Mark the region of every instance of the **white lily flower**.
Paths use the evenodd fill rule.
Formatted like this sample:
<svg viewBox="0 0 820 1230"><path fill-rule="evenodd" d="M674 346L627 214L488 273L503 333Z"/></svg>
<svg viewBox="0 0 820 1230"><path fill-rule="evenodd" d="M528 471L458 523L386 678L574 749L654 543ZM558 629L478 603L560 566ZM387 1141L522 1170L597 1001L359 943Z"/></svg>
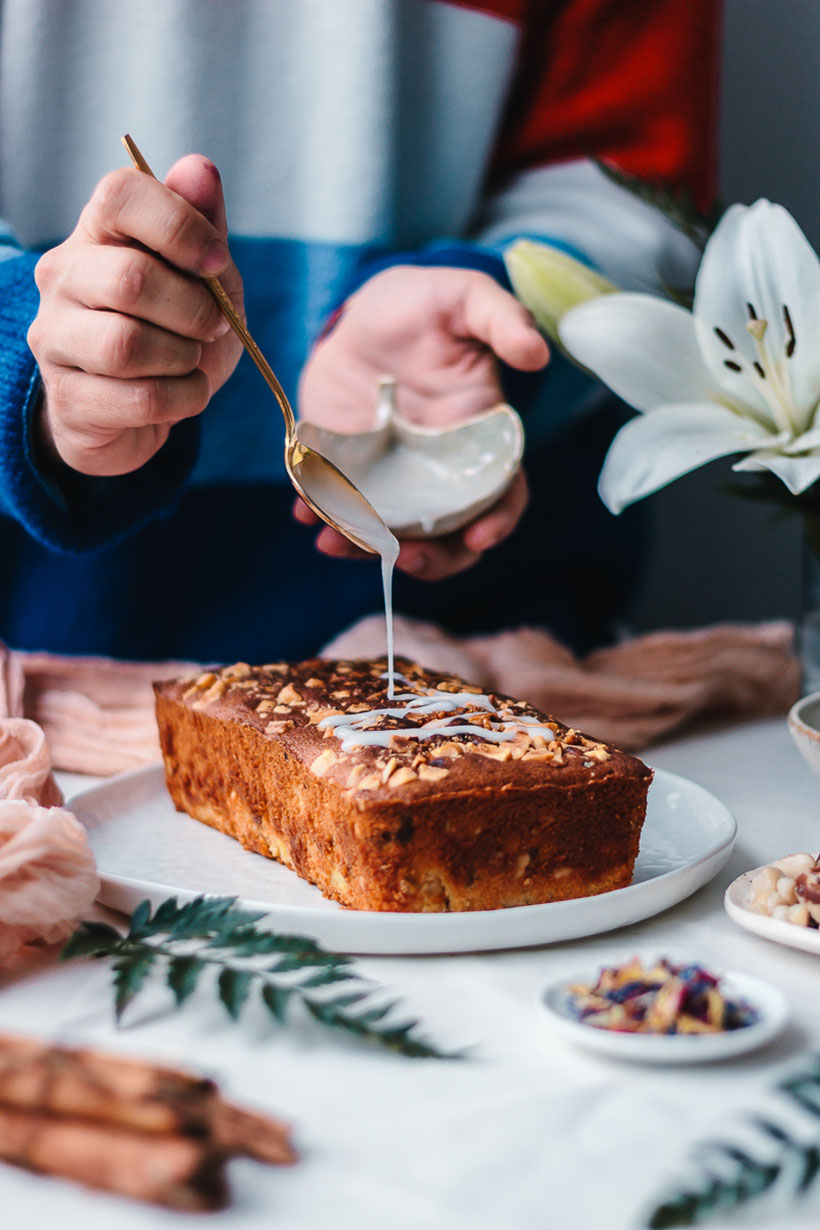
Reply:
<svg viewBox="0 0 820 1230"><path fill-rule="evenodd" d="M569 353L641 413L618 432L606 457L598 485L602 500L614 513L712 459L739 452L748 454L733 465L736 471L771 471L797 496L820 477L820 260L790 214L783 208L762 199L750 207L735 205L727 211L707 244L697 277L692 313L653 295L613 293L571 309L559 323L560 338Z"/></svg>

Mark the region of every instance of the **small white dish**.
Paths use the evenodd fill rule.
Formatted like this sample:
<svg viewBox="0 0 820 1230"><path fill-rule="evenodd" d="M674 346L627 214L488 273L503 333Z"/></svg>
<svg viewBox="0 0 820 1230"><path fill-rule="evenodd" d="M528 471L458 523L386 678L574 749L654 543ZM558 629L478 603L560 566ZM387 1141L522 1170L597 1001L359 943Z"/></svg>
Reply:
<svg viewBox="0 0 820 1230"><path fill-rule="evenodd" d="M739 925L750 932L773 942L804 951L820 954L820 930L800 925L751 910L749 906L752 878L763 868L757 868L744 873L730 884L724 895L724 906L729 916Z"/></svg>
<svg viewBox="0 0 820 1230"><path fill-rule="evenodd" d="M820 690L803 697L792 706L787 716L788 726L793 740L806 761L815 772L820 776Z"/></svg>
<svg viewBox="0 0 820 1230"><path fill-rule="evenodd" d="M300 441L330 459L362 492L395 535L402 537L437 537L462 528L498 501L509 485L523 456L524 432L519 415L504 403L448 428L424 427L405 418L395 409L395 387L383 381L373 430L352 434L332 431L303 420L296 426Z"/></svg>
<svg viewBox="0 0 820 1230"><path fill-rule="evenodd" d="M743 1000L758 1012L758 1020L753 1024L724 1033L667 1035L620 1033L583 1023L574 1016L569 989L570 985L595 983L598 970L591 973L587 971L575 977L565 977L547 987L542 997L551 1027L568 1040L584 1048L624 1060L657 1064L688 1064L718 1061L748 1052L766 1044L779 1034L789 1017L784 995L770 984L742 973L719 971L721 991ZM657 953L643 959L645 963L657 958Z"/></svg>

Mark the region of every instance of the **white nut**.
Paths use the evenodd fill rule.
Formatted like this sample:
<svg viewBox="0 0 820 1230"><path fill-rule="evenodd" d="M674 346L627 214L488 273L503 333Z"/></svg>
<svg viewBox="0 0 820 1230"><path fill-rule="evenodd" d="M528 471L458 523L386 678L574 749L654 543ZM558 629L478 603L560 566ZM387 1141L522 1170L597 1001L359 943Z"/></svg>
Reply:
<svg viewBox="0 0 820 1230"><path fill-rule="evenodd" d="M794 890L795 886L795 878L787 876L782 876L777 880L776 890L782 900L788 904L794 904L796 899Z"/></svg>

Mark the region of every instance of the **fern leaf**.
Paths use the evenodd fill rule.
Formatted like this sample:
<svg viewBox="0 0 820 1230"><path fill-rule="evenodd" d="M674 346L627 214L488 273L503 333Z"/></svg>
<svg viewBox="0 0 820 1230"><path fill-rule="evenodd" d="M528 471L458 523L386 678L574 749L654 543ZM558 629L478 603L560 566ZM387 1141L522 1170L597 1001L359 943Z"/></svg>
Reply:
<svg viewBox="0 0 820 1230"><path fill-rule="evenodd" d="M146 948L141 950L124 954L116 959L114 964L115 1012L118 1023L125 1010L142 988L158 955L153 949Z"/></svg>
<svg viewBox="0 0 820 1230"><path fill-rule="evenodd" d="M276 1020L281 1024L285 1025L290 999L295 988L278 986L272 983L266 983L262 989L262 1000Z"/></svg>
<svg viewBox="0 0 820 1230"><path fill-rule="evenodd" d="M106 954L121 941L121 935L115 928L105 923L93 921L83 921L69 938L60 953L60 960L99 956Z"/></svg>
<svg viewBox="0 0 820 1230"><path fill-rule="evenodd" d="M175 1001L178 1006L183 1004L196 988L201 973L206 967L204 962L192 955L173 956L169 961L166 980L175 997Z"/></svg>
<svg viewBox="0 0 820 1230"><path fill-rule="evenodd" d="M253 971L241 970L226 965L221 971L218 977L218 988L221 1001L233 1020L238 1020L249 994L252 983L257 976Z"/></svg>

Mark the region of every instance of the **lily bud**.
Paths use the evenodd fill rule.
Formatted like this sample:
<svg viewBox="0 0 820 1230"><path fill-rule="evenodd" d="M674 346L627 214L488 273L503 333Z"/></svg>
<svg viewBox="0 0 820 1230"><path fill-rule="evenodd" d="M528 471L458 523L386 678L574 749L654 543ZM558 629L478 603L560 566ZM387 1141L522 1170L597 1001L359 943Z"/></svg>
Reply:
<svg viewBox="0 0 820 1230"><path fill-rule="evenodd" d="M572 308L586 301L618 290L617 286L578 260L550 245L529 240L518 240L505 251L506 268L517 298L532 312L539 327L549 338L560 344L557 327L562 316Z"/></svg>

